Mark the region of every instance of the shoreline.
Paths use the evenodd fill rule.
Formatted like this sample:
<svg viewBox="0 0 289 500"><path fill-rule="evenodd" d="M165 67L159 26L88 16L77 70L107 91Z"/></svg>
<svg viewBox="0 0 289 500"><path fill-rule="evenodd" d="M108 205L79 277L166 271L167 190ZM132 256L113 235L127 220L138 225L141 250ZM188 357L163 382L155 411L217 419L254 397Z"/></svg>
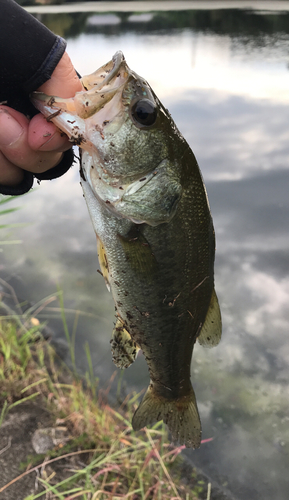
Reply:
<svg viewBox="0 0 289 500"><path fill-rule="evenodd" d="M114 487L127 493L138 479L123 479L125 473L128 477L127 462L129 469L133 468L134 454L142 452L138 457L139 477L144 474L143 465L153 468L146 477L146 490L161 487L155 479L156 475L166 478L167 484L162 499L171 498L166 493L175 490L176 498L187 500L233 500L232 496L209 478L181 455L182 447L170 446L166 426L160 423L145 431L133 432L130 424L132 415L136 407L137 395L127 396L122 404L115 407L109 404L104 390L98 386L98 381L88 376L84 379L69 370L41 334L41 326L37 318L15 315L11 320L11 307L9 306L10 316L4 316L0 292L0 325L4 346L11 345L11 354L4 353L5 347L0 348L0 493L2 500L33 500L41 497L63 482L70 482L64 469L77 470L80 477L94 467L94 475L100 478L103 484L102 469L109 476L103 498L110 498ZM6 379L1 381L1 367L3 373L3 358L6 358ZM24 372L20 362L24 348L27 360ZM95 457L99 451L104 455L102 468ZM75 478L75 488L82 488ZM15 367L10 369L12 358ZM115 455L115 464L110 458ZM27 343L23 345L25 336Z"/></svg>
<svg viewBox="0 0 289 500"><path fill-rule="evenodd" d="M270 0L218 0L217 2L213 0L182 0L178 1L174 0L155 0L157 1L148 0L144 1L121 1L123 2L112 1L67 3L60 5L44 4L29 6L23 6L26 10L32 14L55 14L66 13L89 12L99 13L118 12L138 12L167 11L194 10L212 10L235 9L249 9L254 11L281 12L289 11L289 0L276 0L273 2Z"/></svg>

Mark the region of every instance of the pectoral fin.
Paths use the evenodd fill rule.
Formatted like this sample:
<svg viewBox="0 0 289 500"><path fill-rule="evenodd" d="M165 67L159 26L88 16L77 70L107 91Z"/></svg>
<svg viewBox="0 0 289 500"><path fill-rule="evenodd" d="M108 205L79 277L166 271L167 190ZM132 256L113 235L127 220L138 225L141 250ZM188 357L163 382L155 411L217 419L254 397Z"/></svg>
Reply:
<svg viewBox="0 0 289 500"><path fill-rule="evenodd" d="M213 290L212 296L204 324L203 325L200 334L198 338L199 343L204 347L210 348L215 346L219 343L221 338L222 328L221 315L217 296L215 290Z"/></svg>
<svg viewBox="0 0 289 500"><path fill-rule="evenodd" d="M145 238L140 231L135 231L130 234L126 237L118 235L120 241L127 259L135 273L140 277L144 276L148 277L153 275L157 268L157 262L155 257L149 244Z"/></svg>

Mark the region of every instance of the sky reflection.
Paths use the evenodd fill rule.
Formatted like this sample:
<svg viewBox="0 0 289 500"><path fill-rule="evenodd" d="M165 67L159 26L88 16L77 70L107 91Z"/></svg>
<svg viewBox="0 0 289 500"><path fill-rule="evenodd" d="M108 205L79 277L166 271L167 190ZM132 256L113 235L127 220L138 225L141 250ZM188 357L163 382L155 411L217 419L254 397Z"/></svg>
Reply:
<svg viewBox="0 0 289 500"><path fill-rule="evenodd" d="M130 67L147 79L162 102L170 111L176 123L196 155L206 183L217 236L216 287L221 306L224 326L223 341L217 349L207 350L196 345L192 370L203 426L204 437L214 437L214 441L203 446L198 452L188 453L198 465L242 500L268 499L283 500L288 497L289 435L288 427L289 299L289 207L288 186L289 128L287 107L289 99L288 42L286 35L278 42L259 47L253 41L245 46L237 38L179 29L170 34L157 33L83 34L68 41L68 51L80 74L90 73L109 60L116 50L122 49ZM55 291L57 282L63 286L67 307L78 308L94 317L80 317L77 338L78 366L85 367L84 342L89 341L96 373L106 381L114 371L109 344L114 316L112 300L97 270L96 242L79 184L76 165L65 177L41 184L40 188L16 203L22 207L20 211L9 216L8 222L31 222L29 226L14 231L13 235L23 239L22 248L13 248L3 254L2 275L18 277L13 282L23 296L35 301ZM149 380L143 356L125 373L124 380L127 387L144 388ZM72 325L74 316L69 316Z"/></svg>
<svg viewBox="0 0 289 500"><path fill-rule="evenodd" d="M289 99L288 91L289 83L288 60L288 51L289 38L284 37L281 44L272 48L271 37L266 45L252 51L237 38L196 32L187 29L183 31L177 31L169 34L157 33L149 34L121 33L117 36L106 37L101 34L82 34L68 43L68 51L71 55L75 66L81 74L92 72L106 61L110 60L116 50L123 50L130 67L139 74L147 79L156 92L163 97L193 89L214 89L230 95L249 97L256 99L272 99L277 102L288 103ZM158 50L152 50L157 46Z"/></svg>

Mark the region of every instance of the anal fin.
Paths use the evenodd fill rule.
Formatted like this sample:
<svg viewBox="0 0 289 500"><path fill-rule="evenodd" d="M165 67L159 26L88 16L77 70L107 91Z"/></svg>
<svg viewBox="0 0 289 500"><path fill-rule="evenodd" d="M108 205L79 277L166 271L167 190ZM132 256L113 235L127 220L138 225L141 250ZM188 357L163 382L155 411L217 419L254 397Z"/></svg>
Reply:
<svg viewBox="0 0 289 500"><path fill-rule="evenodd" d="M137 345L132 339L129 333L124 326L122 319L118 318L115 325L112 338L110 342L111 346L112 355L114 364L119 368L124 369L129 367L135 360L138 353L140 349Z"/></svg>

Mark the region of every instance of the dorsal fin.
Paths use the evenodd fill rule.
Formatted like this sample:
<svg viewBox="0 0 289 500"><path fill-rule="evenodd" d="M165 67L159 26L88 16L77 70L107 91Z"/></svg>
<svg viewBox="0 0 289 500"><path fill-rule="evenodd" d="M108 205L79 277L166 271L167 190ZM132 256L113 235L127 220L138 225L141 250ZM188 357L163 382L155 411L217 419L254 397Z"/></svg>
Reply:
<svg viewBox="0 0 289 500"><path fill-rule="evenodd" d="M220 309L217 296L215 290L213 291L209 307L207 313L206 318L201 330L200 334L198 338L199 343L204 347L210 348L216 346L220 342L222 330L222 325Z"/></svg>

